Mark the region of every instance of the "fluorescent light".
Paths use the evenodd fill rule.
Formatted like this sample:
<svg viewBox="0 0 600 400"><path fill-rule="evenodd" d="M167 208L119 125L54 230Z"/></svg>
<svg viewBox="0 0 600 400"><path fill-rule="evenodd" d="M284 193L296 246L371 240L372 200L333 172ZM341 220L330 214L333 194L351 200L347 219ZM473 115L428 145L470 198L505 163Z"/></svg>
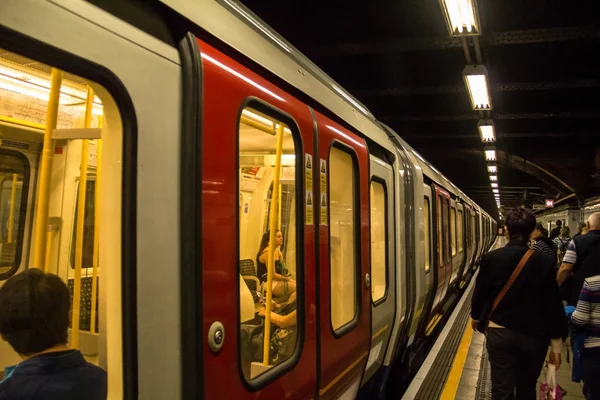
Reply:
<svg viewBox="0 0 600 400"><path fill-rule="evenodd" d="M451 36L472 35L479 34L479 21L476 6L476 0L440 0L446 18L446 22Z"/></svg>
<svg viewBox="0 0 600 400"><path fill-rule="evenodd" d="M499 193L499 191L500 190L496 189L491 190L494 192L492 193Z"/></svg>
<svg viewBox="0 0 600 400"><path fill-rule="evenodd" d="M494 182L498 181L498 179L497 175L491 175L489 176L490 180L490 181Z"/></svg>
<svg viewBox="0 0 600 400"><path fill-rule="evenodd" d="M484 147L484 152L486 161L496 161L496 149L494 145L488 145Z"/></svg>
<svg viewBox="0 0 600 400"><path fill-rule="evenodd" d="M491 185L492 188L498 188L498 183L492 182Z"/></svg>
<svg viewBox="0 0 600 400"><path fill-rule="evenodd" d="M487 69L482 65L466 66L463 72L463 74L471 102L472 108L475 110L491 110L492 108L487 73Z"/></svg>
<svg viewBox="0 0 600 400"><path fill-rule="evenodd" d="M492 173L496 173L498 172L497 170L497 166L492 164L487 166L487 169L490 174Z"/></svg>
<svg viewBox="0 0 600 400"><path fill-rule="evenodd" d="M273 129L273 132L276 132L278 127L279 127L279 123L272 119L263 116L259 114L248 109L244 109L242 112L242 115L261 124L265 125L265 128ZM284 133L291 134L290 128L284 127Z"/></svg>
<svg viewBox="0 0 600 400"><path fill-rule="evenodd" d="M495 131L495 123L491 120L480 120L477 125L482 142L487 143L495 142L496 138Z"/></svg>

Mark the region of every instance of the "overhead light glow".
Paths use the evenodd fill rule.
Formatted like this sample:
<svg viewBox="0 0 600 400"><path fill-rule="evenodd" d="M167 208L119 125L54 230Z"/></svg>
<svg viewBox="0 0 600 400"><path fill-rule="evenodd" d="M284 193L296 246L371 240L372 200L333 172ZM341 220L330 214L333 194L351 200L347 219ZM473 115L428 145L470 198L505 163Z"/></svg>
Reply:
<svg viewBox="0 0 600 400"><path fill-rule="evenodd" d="M452 36L473 35L479 34L479 24L476 6L476 0L441 0L441 4L445 15L448 28Z"/></svg>
<svg viewBox="0 0 600 400"><path fill-rule="evenodd" d="M496 150L495 146L491 145L487 145L489 146L485 146L484 149L485 157L487 161L496 161Z"/></svg>
<svg viewBox="0 0 600 400"><path fill-rule="evenodd" d="M495 142L496 138L495 131L495 123L491 120L480 120L477 125L482 142L486 143L490 143Z"/></svg>
<svg viewBox="0 0 600 400"><path fill-rule="evenodd" d="M490 175L490 181L495 182L499 181L498 180L498 179L497 175Z"/></svg>
<svg viewBox="0 0 600 400"><path fill-rule="evenodd" d="M491 185L492 188L496 188L498 187L498 183L492 182Z"/></svg>
<svg viewBox="0 0 600 400"><path fill-rule="evenodd" d="M497 173L497 166L495 165L489 165L487 166L488 172L488 173L492 174L493 173Z"/></svg>
<svg viewBox="0 0 600 400"><path fill-rule="evenodd" d="M492 108L488 79L487 69L482 65L466 66L463 72L463 74L471 102L472 108L475 110L491 110Z"/></svg>
<svg viewBox="0 0 600 400"><path fill-rule="evenodd" d="M499 193L499 191L500 190L496 189L491 190L494 192L492 193Z"/></svg>

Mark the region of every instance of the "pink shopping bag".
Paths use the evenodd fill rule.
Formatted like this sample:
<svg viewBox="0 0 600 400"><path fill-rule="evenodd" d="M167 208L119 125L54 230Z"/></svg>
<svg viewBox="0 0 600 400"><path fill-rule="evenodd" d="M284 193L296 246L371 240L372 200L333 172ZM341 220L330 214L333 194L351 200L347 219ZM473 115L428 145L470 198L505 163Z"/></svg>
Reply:
<svg viewBox="0 0 600 400"><path fill-rule="evenodd" d="M556 369L554 365L548 363L548 367L546 375L546 382L541 383L540 390L540 400L562 400L562 392L559 386L556 382Z"/></svg>

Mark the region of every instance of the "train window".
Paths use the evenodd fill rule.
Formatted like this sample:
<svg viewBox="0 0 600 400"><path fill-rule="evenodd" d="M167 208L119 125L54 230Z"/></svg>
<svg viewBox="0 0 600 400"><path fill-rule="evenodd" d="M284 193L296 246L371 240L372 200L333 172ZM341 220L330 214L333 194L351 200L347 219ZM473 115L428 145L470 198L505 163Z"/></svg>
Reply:
<svg viewBox="0 0 600 400"><path fill-rule="evenodd" d="M437 228L437 240L438 258L438 262L439 262L438 266L442 266L444 263L444 251L443 238L442 215L442 199L441 195L438 195L436 203Z"/></svg>
<svg viewBox="0 0 600 400"><path fill-rule="evenodd" d="M424 219L424 239L425 249L424 253L425 257L425 271L427 274L430 270L431 266L430 256L431 252L430 237L431 234L430 229L430 200L426 195L424 198L424 213L423 211Z"/></svg>
<svg viewBox="0 0 600 400"><path fill-rule="evenodd" d="M358 196L356 184L356 167L353 157L347 152L337 147L332 147L329 154L330 174L330 274L331 320L332 326L335 331L349 323L355 318L357 311L357 299L358 295L357 276L358 260L356 256L357 248L357 229L355 222L359 211L355 204Z"/></svg>
<svg viewBox="0 0 600 400"><path fill-rule="evenodd" d="M19 268L22 255L23 240L29 183L29 162L23 154L16 151L0 149L0 219L1 223L0 234L0 280L7 278L13 274Z"/></svg>
<svg viewBox="0 0 600 400"><path fill-rule="evenodd" d="M123 136L122 113L109 93L97 83L0 48L0 221L0 279L5 279L17 272L30 268L38 268L58 276L65 282L71 295L72 307L68 346L81 350L86 360L108 371L108 391L116 398L123 398L123 323L122 306L125 293L121 282L122 238ZM15 363L20 357L0 343L0 367ZM100 203L102 217L97 211ZM103 171L102 179L95 179ZM101 185L102 195L97 190Z"/></svg>
<svg viewBox="0 0 600 400"><path fill-rule="evenodd" d="M450 225L451 247L451 252L452 256L455 256L457 252L457 248L456 227L456 210L453 206L450 209Z"/></svg>
<svg viewBox="0 0 600 400"><path fill-rule="evenodd" d="M459 209L457 211L457 221L456 225L457 229L457 235L458 253L462 253L463 251L463 211Z"/></svg>
<svg viewBox="0 0 600 400"><path fill-rule="evenodd" d="M239 226L240 324L240 352L242 371L247 380L252 380L291 358L297 347L297 326L299 322L297 314L297 226L296 155L295 134L289 126L277 118L275 113L264 106L259 106L260 110L247 106L241 113L239 129ZM271 309L267 311L267 300L271 296ZM262 327L268 324L269 331Z"/></svg>
<svg viewBox="0 0 600 400"><path fill-rule="evenodd" d="M387 191L384 183L374 180L371 182L370 199L370 204L371 210L370 214L371 234L371 267L372 283L371 288L372 300L374 303L380 300L385 296L387 289L387 224L387 204L386 197Z"/></svg>

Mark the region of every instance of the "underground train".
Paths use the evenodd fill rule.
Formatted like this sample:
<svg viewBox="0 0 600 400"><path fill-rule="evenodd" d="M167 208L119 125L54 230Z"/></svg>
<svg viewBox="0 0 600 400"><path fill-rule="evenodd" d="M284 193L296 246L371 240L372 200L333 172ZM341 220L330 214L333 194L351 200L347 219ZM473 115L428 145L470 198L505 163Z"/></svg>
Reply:
<svg viewBox="0 0 600 400"><path fill-rule="evenodd" d="M351 399L362 395L386 397L383 391L420 367L429 346L473 275L480 258L495 240L496 222L372 113L236 0L180 0L115 2L100 0L2 0L0 10L0 283L25 268L42 268L66 280L73 296L73 318L68 340L89 360L107 370L109 399L177 399ZM0 341L0 370L20 360L7 344Z"/></svg>

